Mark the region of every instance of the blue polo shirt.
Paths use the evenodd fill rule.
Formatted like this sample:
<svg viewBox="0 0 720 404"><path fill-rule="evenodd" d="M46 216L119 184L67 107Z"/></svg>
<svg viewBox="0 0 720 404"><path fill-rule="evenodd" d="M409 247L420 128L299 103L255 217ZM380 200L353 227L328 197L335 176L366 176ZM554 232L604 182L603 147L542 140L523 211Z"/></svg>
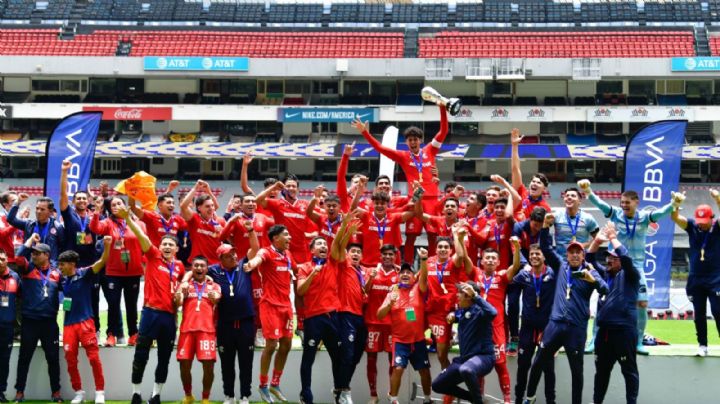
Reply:
<svg viewBox="0 0 720 404"><path fill-rule="evenodd" d="M514 276L513 282L520 286L522 291L522 323L537 328L543 328L548 323L552 309L556 285L556 280L555 271L546 265L544 274L540 277L536 277L528 265ZM537 298L539 295L539 299L540 307L537 307Z"/></svg>
<svg viewBox="0 0 720 404"><path fill-rule="evenodd" d="M218 304L218 323L225 323L253 318L255 313L252 295L251 274L242 270L242 264L231 270L222 269L221 263L209 266L207 275L221 287L222 296ZM231 280L233 287L233 296L230 296L230 288Z"/></svg>
<svg viewBox="0 0 720 404"><path fill-rule="evenodd" d="M687 222L686 231L688 235L689 245L689 261L690 269L687 287L691 288L697 285L703 285L712 289L716 289L720 290L720 224L715 220L708 233L699 229L694 219L690 218ZM701 249L704 249L704 260L701 261Z"/></svg>
<svg viewBox="0 0 720 404"><path fill-rule="evenodd" d="M72 299L71 307L70 311L65 312L64 321L64 325L70 325L80 323L93 317L92 300L92 291L94 287L95 275L91 267L76 269L76 274L71 277L67 277L63 276L62 281L63 293L65 299Z"/></svg>
<svg viewBox="0 0 720 404"><path fill-rule="evenodd" d="M565 256L567 246L571 241L574 236L578 242L584 243L588 242L592 237L592 233L599 229L598 224L592 215L580 209L575 217L570 217L565 209L553 212L555 219L554 225L555 235L554 237L555 241L556 250L561 256Z"/></svg>
<svg viewBox="0 0 720 404"><path fill-rule="evenodd" d="M621 259L621 270L613 276L607 270L597 259L595 253L588 253L586 258L599 272L608 285L609 290L607 294L599 299L598 304L597 323L600 327L636 329L637 325L637 302L640 283L640 273L627 253L627 249L623 246L615 250Z"/></svg>
<svg viewBox="0 0 720 404"><path fill-rule="evenodd" d="M476 296L472 306L465 309L461 308L455 311L455 317L458 324L458 336L461 361L465 361L476 355L484 355L495 354L494 345L492 337L493 332L492 323L497 314L496 309L480 296Z"/></svg>
<svg viewBox="0 0 720 404"><path fill-rule="evenodd" d="M65 233L63 225L58 221L51 217L48 222L43 225L39 224L36 220L29 220L18 218L17 216L19 208L17 204L12 206L7 216L8 223L14 227L24 232L24 241L31 237L33 233L38 233L41 238L41 243L47 244L51 248L50 259L52 263L56 262L58 256L65 246L64 233Z"/></svg>
<svg viewBox="0 0 720 404"><path fill-rule="evenodd" d="M65 244L65 249L74 251L78 253L80 257L78 265L83 267L92 265L97 259L96 254L95 239L88 226L92 216L89 213L83 220L73 207L69 206L61 212L64 224L65 236L64 234ZM82 244L77 243L79 238L82 240Z"/></svg>
<svg viewBox="0 0 720 404"><path fill-rule="evenodd" d="M16 310L17 296L20 291L21 280L18 274L12 270L8 269L6 273L0 276L0 327L13 327L16 320Z"/></svg>

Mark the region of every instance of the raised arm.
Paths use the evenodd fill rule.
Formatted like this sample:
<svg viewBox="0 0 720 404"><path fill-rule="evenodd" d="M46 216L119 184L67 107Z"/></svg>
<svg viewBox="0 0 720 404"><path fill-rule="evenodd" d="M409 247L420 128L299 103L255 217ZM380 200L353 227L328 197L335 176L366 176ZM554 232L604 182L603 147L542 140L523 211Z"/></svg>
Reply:
<svg viewBox="0 0 720 404"><path fill-rule="evenodd" d="M110 253L112 238L111 236L104 236L103 241L103 252L101 256L98 261L97 261L91 266L91 270L96 274L100 272L104 268Z"/></svg>
<svg viewBox="0 0 720 404"><path fill-rule="evenodd" d="M137 237L141 247L142 252L145 253L150 250L152 245L149 238L130 216L128 209L120 209L118 212L118 216L125 220L127 226L135 235Z"/></svg>
<svg viewBox="0 0 720 404"><path fill-rule="evenodd" d="M353 121L352 126L356 128L375 150L396 162L401 162L401 153L394 149L388 148L384 146L376 139L369 133L369 126L367 121L363 122L357 118Z"/></svg>
<svg viewBox="0 0 720 404"><path fill-rule="evenodd" d="M518 128L513 128L511 132L511 179L513 188L518 189L523 185L522 179L521 164L519 154L519 146L522 140L522 136Z"/></svg>
<svg viewBox="0 0 720 404"><path fill-rule="evenodd" d="M432 146L438 149L440 148L443 142L444 142L449 131L449 126L447 112L446 108L440 104L439 108L440 112L440 129L434 137L431 143Z"/></svg>
<svg viewBox="0 0 720 404"><path fill-rule="evenodd" d="M548 213L545 217L543 227L540 232L539 239L539 245L549 267L555 269L556 271L560 269L562 265L562 259L552 246L552 238L549 231L549 227L554 223L554 217L552 213Z"/></svg>
<svg viewBox="0 0 720 404"><path fill-rule="evenodd" d="M245 194L250 194L255 195L255 194L249 185L248 178L248 168L253 158L251 153L249 151L243 156L240 176L241 184L241 188Z"/></svg>
<svg viewBox="0 0 720 404"><path fill-rule="evenodd" d="M504 188L509 193L508 204L506 207L506 214L508 214L508 217L512 217L514 212L514 206L520 206L522 202L522 198L515 187L509 183L507 181L505 178L499 175L491 175L491 181L495 182L500 186Z"/></svg>
<svg viewBox="0 0 720 404"><path fill-rule="evenodd" d="M136 202L134 198L128 195L128 206L133 213L137 218L141 220L144 216L144 209L141 208L143 207L138 207L135 202Z"/></svg>
<svg viewBox="0 0 720 404"><path fill-rule="evenodd" d="M679 208L675 208L671 214L671 218L675 224L683 230L686 230L688 225L688 221L686 217L685 217L679 213Z"/></svg>
<svg viewBox="0 0 720 404"><path fill-rule="evenodd" d="M360 210L356 210L345 215L336 235L331 245L331 257L337 262L343 262L346 258L346 249L349 242L352 237L356 232L360 223L356 218L361 214Z"/></svg>
<svg viewBox="0 0 720 404"><path fill-rule="evenodd" d="M520 269L522 264L521 251L520 239L514 236L509 239L512 245L513 253L513 260L512 264L508 269L506 274L508 281L512 282L513 279Z"/></svg>
<svg viewBox="0 0 720 404"><path fill-rule="evenodd" d="M719 209L720 209L720 192L714 189L710 189L710 191L709 191L711 196L716 203Z"/></svg>
<svg viewBox="0 0 720 404"><path fill-rule="evenodd" d="M30 197L25 193L19 193L17 201L8 212L6 219L10 225L16 228L24 231L26 228L29 221L25 219L18 217L19 208L21 204Z"/></svg>
<svg viewBox="0 0 720 404"><path fill-rule="evenodd" d="M314 190L313 197L307 205L305 213L312 221L316 223L320 223L321 218L315 210L316 207L322 195L323 191L325 191L325 187L322 185L317 185Z"/></svg>
<svg viewBox="0 0 720 404"><path fill-rule="evenodd" d="M254 229L252 220L246 220L242 223L248 235L249 245L249 249L247 252L247 259L253 259L256 255L260 248L260 243L257 234Z"/></svg>
<svg viewBox="0 0 720 404"><path fill-rule="evenodd" d="M422 293L426 293L428 289L428 271L427 267L428 251L422 247L418 249L418 255L420 258L420 267L418 275L418 285L419 289Z"/></svg>
<svg viewBox="0 0 720 404"><path fill-rule="evenodd" d="M277 192L282 191L285 187L283 182L277 181L271 186L264 189L261 193L257 195L256 200L256 204L266 209L268 204L267 200L273 192Z"/></svg>
<svg viewBox="0 0 720 404"><path fill-rule="evenodd" d="M591 184L588 179L578 180L577 184L578 186L588 198L588 199L595 207L599 208L605 217L610 217L613 209L613 207L604 201L595 194L594 193L591 188Z"/></svg>
<svg viewBox="0 0 720 404"><path fill-rule="evenodd" d="M669 214L674 210L679 208L682 204L686 197L684 192L671 192L671 202L665 205L658 209L651 212L649 218L651 222L656 222Z"/></svg>
<svg viewBox="0 0 720 404"><path fill-rule="evenodd" d="M94 200L95 209L91 216L91 220L88 226L91 232L98 235L110 235L107 222L100 220L100 214L104 208L104 198L97 196Z"/></svg>
<svg viewBox="0 0 720 404"><path fill-rule="evenodd" d="M462 267L467 275L471 275L473 267L465 244L465 240L467 236L469 226L464 222L458 222L453 227L453 237L454 247L456 252L453 258L455 266L458 268Z"/></svg>
<svg viewBox="0 0 720 404"><path fill-rule="evenodd" d="M381 320L387 316L390 312L394 303L398 300L399 296L398 291L398 286L395 284L387 295L385 300L377 312L377 318Z"/></svg>
<svg viewBox="0 0 720 404"><path fill-rule="evenodd" d="M180 203L180 209L181 215L183 219L189 222L192 218L194 214L191 206L193 202L196 193L198 189L201 185L200 179L196 183L185 196Z"/></svg>
<svg viewBox="0 0 720 404"><path fill-rule="evenodd" d="M347 182L346 178L349 164L349 160L353 152L355 141L350 145L345 145L344 149L338 168L336 183L336 193L340 201L340 208L342 212L347 212L351 209L348 203L348 197Z"/></svg>
<svg viewBox="0 0 720 404"><path fill-rule="evenodd" d="M60 190L60 199L59 203L61 212L66 210L69 206L68 187L68 172L72 165L71 161L63 160L61 167Z"/></svg>

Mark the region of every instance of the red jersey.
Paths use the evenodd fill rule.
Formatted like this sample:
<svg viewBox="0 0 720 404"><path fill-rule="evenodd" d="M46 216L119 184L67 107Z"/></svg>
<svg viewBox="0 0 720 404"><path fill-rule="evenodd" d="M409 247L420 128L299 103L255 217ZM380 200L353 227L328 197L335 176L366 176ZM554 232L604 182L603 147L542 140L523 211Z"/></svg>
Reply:
<svg viewBox="0 0 720 404"><path fill-rule="evenodd" d="M305 212L309 201L297 199L293 204L284 199L268 199L266 208L271 214L274 219L276 224L286 226L291 237L290 249L294 258L300 262L306 262L310 260L308 245L305 234L307 229L307 218Z"/></svg>
<svg viewBox="0 0 720 404"><path fill-rule="evenodd" d="M193 213L191 220L187 223L188 227L188 231L192 246L191 253L189 259L190 262L195 256L205 256L208 260L208 264L211 265L219 263L219 258L216 254L216 250L220 245L222 240L220 235L225 224L224 219L214 216L211 220L206 221L197 213Z"/></svg>
<svg viewBox="0 0 720 404"><path fill-rule="evenodd" d="M363 306L365 302L365 296L364 292L365 280L364 276L365 270L361 267L354 267L348 258L344 263L338 263L338 293L340 301L340 307L339 311L352 313L361 316L363 315Z"/></svg>
<svg viewBox="0 0 720 404"><path fill-rule="evenodd" d="M427 259L428 279L428 300L426 306L426 311L429 315L434 315L444 317L455 308L457 301L457 289L456 284L460 281L461 271L465 268L457 268L451 258L443 264L439 264L437 256L434 256Z"/></svg>
<svg viewBox="0 0 720 404"><path fill-rule="evenodd" d="M481 291L482 297L495 308L498 314L496 316L493 321L493 327L495 328L502 327L504 330L505 303L509 281L507 275L507 270L502 270L500 271L495 271L493 275L488 277L485 276L484 272L480 272L478 283L482 290Z"/></svg>
<svg viewBox="0 0 720 404"><path fill-rule="evenodd" d="M512 259L512 252L510 240L515 222L507 218L503 224L498 224L495 219L494 219L487 222L485 227L480 234L484 241L481 245L481 249L493 248L499 252L500 259L499 268L507 268L511 265Z"/></svg>
<svg viewBox="0 0 720 404"><path fill-rule="evenodd" d="M420 291L419 286L417 282L413 286L406 288L397 287L398 300L393 304L389 314L392 326L392 341L402 343L409 344L425 340L425 294ZM383 304L389 303L391 294L388 293Z"/></svg>
<svg viewBox="0 0 720 404"><path fill-rule="evenodd" d="M308 290L303 296L304 312L306 318L331 312L336 311L340 308L340 301L338 295L338 263L329 257L326 262L322 265L322 269L315 276L312 280ZM298 265L298 280L304 280L308 278L313 271L315 266L315 262L312 261Z"/></svg>
<svg viewBox="0 0 720 404"><path fill-rule="evenodd" d="M477 261L480 255L478 250L484 241L480 234L485 227L488 219L481 211L477 216L470 217L465 214L462 216L469 225L468 234L465 242L469 258L473 264L477 264Z"/></svg>
<svg viewBox="0 0 720 404"><path fill-rule="evenodd" d="M250 248L249 238L248 233L242 223L247 220L252 220L254 232L255 232L261 248L270 246L270 241L268 237L268 229L273 226L274 222L272 218L262 214L257 213L251 217L242 216L241 218L228 223L223 229L219 236L220 240L224 240L231 239L232 243L236 250L239 260L245 258Z"/></svg>
<svg viewBox="0 0 720 404"><path fill-rule="evenodd" d="M402 215L398 213L386 215L383 219L378 219L373 212L362 216L360 230L363 236L362 240L363 248L362 264L369 267L376 266L381 260L380 247L385 244L391 244L399 249L402 244L402 240L400 232L400 227L402 223Z"/></svg>
<svg viewBox="0 0 720 404"><path fill-rule="evenodd" d="M261 299L261 303L266 303L278 306L291 307L290 294L290 290L292 279L292 270L295 266L291 253L288 251L281 253L271 246L267 248L263 248L259 250L258 254L263 260L262 264L257 268L261 280L263 293Z"/></svg>
<svg viewBox="0 0 720 404"><path fill-rule="evenodd" d="M160 251L157 247L152 246L146 253L147 263L145 272L144 295L144 306L174 314L176 310L172 300L177 287L185 272L185 269L181 261L177 260L170 264L164 260Z"/></svg>
<svg viewBox="0 0 720 404"><path fill-rule="evenodd" d="M182 286L187 287L189 291L187 297L183 300L182 320L180 328L180 333L191 332L195 332L216 333L216 304L212 302L209 296L212 291L217 296L221 296L221 289L219 285L213 281L210 277L206 277L204 282L199 284L192 278Z"/></svg>
<svg viewBox="0 0 720 404"><path fill-rule="evenodd" d="M419 181L425 190L424 197L436 197L440 195L438 184L433 181L432 169L436 164L436 157L445 138L448 132L447 111L441 106L441 128L431 142L423 147L418 155L413 155L409 150L397 150L390 148L384 146L367 131L362 132L363 137L378 151L398 164L404 173L408 184L412 184L415 181Z"/></svg>
<svg viewBox="0 0 720 404"><path fill-rule="evenodd" d="M542 196L536 199L531 198L529 192L523 184L517 190L520 195L522 199L521 208L524 214L524 219L529 219L532 211L535 207L543 207L547 213L551 212L551 208ZM517 206L515 209L517 210Z"/></svg>
<svg viewBox="0 0 720 404"><path fill-rule="evenodd" d="M124 220L120 219L108 218L100 220L98 214L94 212L89 225L89 229L94 233L100 236L104 236L108 235L112 237L111 248L110 254L105 266L106 275L123 277L130 276L142 276L144 271L142 263L143 259L143 253L139 242L136 236L127 226ZM136 225L145 231L145 224L137 221ZM123 262L122 258L124 254L129 254L129 258L127 262Z"/></svg>
<svg viewBox="0 0 720 404"><path fill-rule="evenodd" d="M166 234L170 234L176 237L178 236L178 232L187 230L187 223L182 217L174 213L169 220L165 220L157 211L143 210L143 216L141 220L146 226L147 230L147 234L150 240L152 245L159 247L161 238Z"/></svg>
<svg viewBox="0 0 720 404"><path fill-rule="evenodd" d="M384 301L388 293L398 281L398 274L397 269L393 269L387 272L382 268L378 270L376 277L373 280L369 291L367 295L367 304L365 308L365 324L387 325L391 325L391 321L390 316L386 316L382 321L377 318L377 312ZM372 268L366 268L365 280L369 279Z"/></svg>
<svg viewBox="0 0 720 404"><path fill-rule="evenodd" d="M0 215L0 248L6 252L8 261L10 263L15 263L14 242L14 237L16 229L8 223L5 215Z"/></svg>
<svg viewBox="0 0 720 404"><path fill-rule="evenodd" d="M317 221L313 220L319 231L319 236L324 238L326 241L329 248L336 237L337 232L341 226L342 216L338 215L334 221L329 220L326 214L322 213L318 213L319 218Z"/></svg>
<svg viewBox="0 0 720 404"><path fill-rule="evenodd" d="M452 224L450 225L447 224L446 216L444 214L440 216L431 216L428 222L433 228L437 230L437 235L440 237L453 237L452 230Z"/></svg>

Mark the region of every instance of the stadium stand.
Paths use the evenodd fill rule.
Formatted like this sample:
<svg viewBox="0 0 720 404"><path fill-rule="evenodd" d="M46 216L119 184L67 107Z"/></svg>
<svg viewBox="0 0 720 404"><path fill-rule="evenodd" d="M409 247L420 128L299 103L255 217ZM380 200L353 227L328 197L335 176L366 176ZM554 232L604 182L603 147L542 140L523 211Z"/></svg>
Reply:
<svg viewBox="0 0 720 404"><path fill-rule="evenodd" d="M90 35L79 34L72 40L61 40L58 36L58 31L49 29L0 29L0 55L37 55L58 56L62 55L85 56L114 56L120 36L119 32L105 31L97 31Z"/></svg>

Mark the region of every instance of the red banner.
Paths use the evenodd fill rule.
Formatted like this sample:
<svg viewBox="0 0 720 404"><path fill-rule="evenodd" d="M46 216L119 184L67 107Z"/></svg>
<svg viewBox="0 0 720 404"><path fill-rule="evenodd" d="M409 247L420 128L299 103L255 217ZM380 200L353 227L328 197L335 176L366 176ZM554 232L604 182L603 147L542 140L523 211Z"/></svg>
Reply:
<svg viewBox="0 0 720 404"><path fill-rule="evenodd" d="M103 113L102 120L144 121L153 120L172 120L172 107L101 107L85 106L82 111L99 111Z"/></svg>

